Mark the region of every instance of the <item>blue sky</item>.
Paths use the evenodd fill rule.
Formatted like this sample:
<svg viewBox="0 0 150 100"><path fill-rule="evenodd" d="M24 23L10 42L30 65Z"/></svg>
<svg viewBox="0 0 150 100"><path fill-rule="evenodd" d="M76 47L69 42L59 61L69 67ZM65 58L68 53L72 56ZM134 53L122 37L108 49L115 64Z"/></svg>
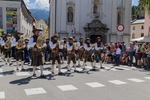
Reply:
<svg viewBox="0 0 150 100"><path fill-rule="evenodd" d="M29 9L44 9L49 10L49 0L24 0L25 3Z"/></svg>
<svg viewBox="0 0 150 100"><path fill-rule="evenodd" d="M24 1L29 9L44 9L49 10L49 0L24 0ZM132 0L132 5L138 5L138 1L140 0Z"/></svg>
<svg viewBox="0 0 150 100"><path fill-rule="evenodd" d="M139 1L140 0L132 0L132 5L138 5Z"/></svg>

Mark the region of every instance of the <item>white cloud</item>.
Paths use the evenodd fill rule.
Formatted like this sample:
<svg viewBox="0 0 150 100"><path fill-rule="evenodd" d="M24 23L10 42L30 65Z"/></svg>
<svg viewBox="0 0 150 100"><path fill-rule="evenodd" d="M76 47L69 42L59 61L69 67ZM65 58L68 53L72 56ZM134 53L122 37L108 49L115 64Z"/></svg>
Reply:
<svg viewBox="0 0 150 100"><path fill-rule="evenodd" d="M49 0L24 0L24 1L26 5L29 9L45 9L49 10Z"/></svg>

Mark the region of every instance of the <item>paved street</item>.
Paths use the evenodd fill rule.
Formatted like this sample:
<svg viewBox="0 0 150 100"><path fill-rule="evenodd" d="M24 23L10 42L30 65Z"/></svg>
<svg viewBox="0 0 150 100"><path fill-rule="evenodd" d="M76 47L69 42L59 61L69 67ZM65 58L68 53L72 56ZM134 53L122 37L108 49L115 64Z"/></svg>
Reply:
<svg viewBox="0 0 150 100"><path fill-rule="evenodd" d="M123 66L111 68L113 66L110 64L104 64L105 70L98 71L94 72L90 72L89 74L85 73L73 73L72 75L68 76L57 76L57 75L52 78L50 77L50 73L47 69L43 72L47 75L47 79L33 78L31 77L32 73L31 70L32 66L24 66L27 70L24 72L19 72L15 70L15 62L12 67L7 66L5 65L0 68L0 99L9 100L150 100L150 72L146 71L142 69L137 69L133 67L131 68L127 66ZM0 66L4 64L4 62L0 62ZM45 65L45 69L46 68L51 65ZM37 72L38 76L40 73L38 70ZM87 66L88 69L91 66ZM65 69L61 70L65 72ZM57 68L56 71L57 73Z"/></svg>

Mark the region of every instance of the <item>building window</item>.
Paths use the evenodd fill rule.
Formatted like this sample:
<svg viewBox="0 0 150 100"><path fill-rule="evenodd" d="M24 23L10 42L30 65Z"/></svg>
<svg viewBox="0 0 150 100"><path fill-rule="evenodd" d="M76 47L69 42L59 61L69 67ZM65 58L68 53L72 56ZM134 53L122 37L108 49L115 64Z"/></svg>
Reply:
<svg viewBox="0 0 150 100"><path fill-rule="evenodd" d="M135 39L135 33L132 34L132 39Z"/></svg>
<svg viewBox="0 0 150 100"><path fill-rule="evenodd" d="M141 37L144 37L144 33L141 33Z"/></svg>
<svg viewBox="0 0 150 100"><path fill-rule="evenodd" d="M117 23L118 25L121 24L121 11L118 11L117 16Z"/></svg>
<svg viewBox="0 0 150 100"><path fill-rule="evenodd" d="M73 7L71 6L68 7L67 16L67 22L69 23L73 23L74 15L73 11Z"/></svg>
<svg viewBox="0 0 150 100"><path fill-rule="evenodd" d="M135 26L134 27L133 25L132 30L135 30Z"/></svg>
<svg viewBox="0 0 150 100"><path fill-rule="evenodd" d="M144 26L141 26L141 29L144 29Z"/></svg>

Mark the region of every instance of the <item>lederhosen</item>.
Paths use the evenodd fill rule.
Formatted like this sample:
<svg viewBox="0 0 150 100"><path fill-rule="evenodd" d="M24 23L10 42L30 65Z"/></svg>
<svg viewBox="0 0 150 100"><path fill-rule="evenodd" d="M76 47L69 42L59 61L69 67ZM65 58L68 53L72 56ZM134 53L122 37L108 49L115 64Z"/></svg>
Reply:
<svg viewBox="0 0 150 100"><path fill-rule="evenodd" d="M26 48L23 48L19 49L15 48L16 54L16 61L20 61L18 60L24 61L24 49Z"/></svg>
<svg viewBox="0 0 150 100"><path fill-rule="evenodd" d="M69 44L67 45L73 46L71 51L67 51L67 54L68 60L67 64L70 64L72 60L73 64L76 64L75 53L76 49L75 51L75 48L73 44Z"/></svg>
<svg viewBox="0 0 150 100"><path fill-rule="evenodd" d="M47 61L47 59L50 60L49 57L49 56L51 53L51 51L49 43L46 43L47 46L46 46L44 54L45 54L45 61Z"/></svg>
<svg viewBox="0 0 150 100"><path fill-rule="evenodd" d="M100 50L95 50L94 56L95 54L95 61L97 56L98 58L99 56L100 61L101 59L101 55L102 51ZM97 43L97 47L101 47L101 43Z"/></svg>
<svg viewBox="0 0 150 100"><path fill-rule="evenodd" d="M84 47L80 48L78 50L78 59L82 59L84 54ZM80 47L84 45L82 44L84 43L80 42Z"/></svg>
<svg viewBox="0 0 150 100"><path fill-rule="evenodd" d="M89 50L85 50L84 53L84 61L85 63L89 60L88 59L92 62L93 62L92 55L93 53L92 48L91 50L87 51ZM88 47L91 47L91 44L88 44L86 43Z"/></svg>
<svg viewBox="0 0 150 100"><path fill-rule="evenodd" d="M53 48L51 53L52 61L52 65L54 65L56 60L57 60L58 64L61 64L59 52L59 44L56 44L56 47L54 49Z"/></svg>
<svg viewBox="0 0 150 100"><path fill-rule="evenodd" d="M62 55L66 60L67 52L67 46L66 48L67 43L64 43L64 46L62 50Z"/></svg>
<svg viewBox="0 0 150 100"><path fill-rule="evenodd" d="M34 55L32 51L32 49L30 49L31 56L30 54L31 58L31 66L33 66L33 58L36 58L32 56L34 56ZM38 36L34 36L36 35L32 36L33 40L33 42L36 42L38 38Z"/></svg>
<svg viewBox="0 0 150 100"><path fill-rule="evenodd" d="M43 57L44 55L43 50L44 52L44 48L38 49L36 45L32 48L31 52L32 50L32 58L33 62L32 60L32 66L43 66L44 64Z"/></svg>
<svg viewBox="0 0 150 100"><path fill-rule="evenodd" d="M5 49L4 47L3 51L4 49L3 53L4 51L5 58L11 58L11 48Z"/></svg>
<svg viewBox="0 0 150 100"><path fill-rule="evenodd" d="M11 52L12 48L11 47L7 49L6 48L5 49L3 45L3 49L4 57L7 58L11 58ZM8 40L5 40L5 44L6 42Z"/></svg>

